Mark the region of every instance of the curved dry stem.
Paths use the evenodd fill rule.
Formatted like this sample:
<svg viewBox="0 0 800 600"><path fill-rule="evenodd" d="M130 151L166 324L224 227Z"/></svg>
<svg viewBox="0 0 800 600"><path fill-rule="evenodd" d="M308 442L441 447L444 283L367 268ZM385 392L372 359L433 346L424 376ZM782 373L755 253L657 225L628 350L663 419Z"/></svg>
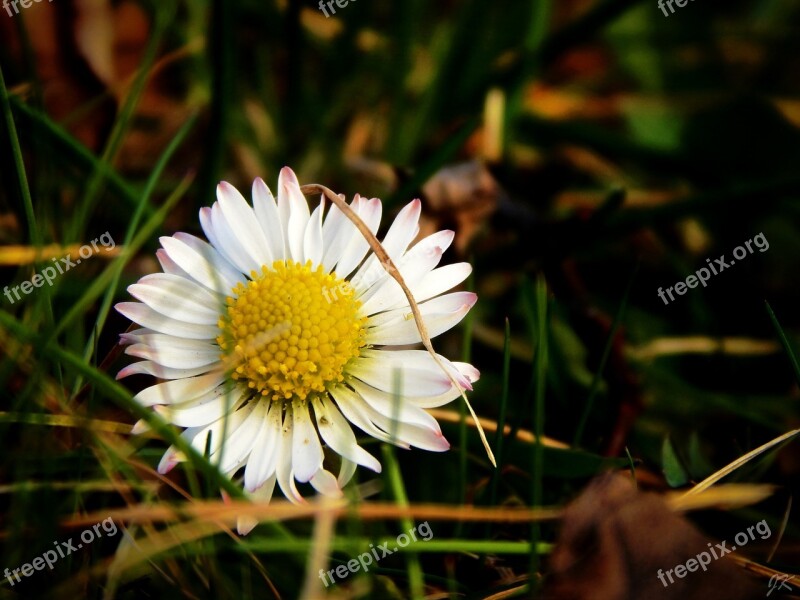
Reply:
<svg viewBox="0 0 800 600"><path fill-rule="evenodd" d="M459 392L476 424L482 442L492 465L496 467L496 461L480 422L463 389L453 376L444 366L435 352L417 304L410 290L404 281L398 270L378 239L354 211L346 203L344 199L325 186L318 184L301 185L301 190L304 194L321 193L340 209L357 228L378 258L384 269L401 287L408 301L423 344L436 363L446 375Z"/></svg>

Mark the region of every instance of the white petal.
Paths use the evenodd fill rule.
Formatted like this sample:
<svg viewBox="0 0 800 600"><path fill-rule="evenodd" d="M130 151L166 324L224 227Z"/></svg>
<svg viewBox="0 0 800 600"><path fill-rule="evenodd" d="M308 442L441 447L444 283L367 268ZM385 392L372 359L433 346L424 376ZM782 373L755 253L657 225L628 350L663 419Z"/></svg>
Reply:
<svg viewBox="0 0 800 600"><path fill-rule="evenodd" d="M320 493L329 497L342 497L343 494L338 484L337 479L333 474L328 471L320 468L313 477L309 481L314 488Z"/></svg>
<svg viewBox="0 0 800 600"><path fill-rule="evenodd" d="M311 215L307 225L304 238L303 255L303 263L310 260L314 266L322 264L323 250L322 223L322 215L323 203L322 199L319 205Z"/></svg>
<svg viewBox="0 0 800 600"><path fill-rule="evenodd" d="M276 477L273 475L264 482L258 489L246 494L248 498L256 502L269 503L273 495ZM252 529L258 524L258 520L254 517L250 516L241 516L237 518L237 532L243 536L249 534Z"/></svg>
<svg viewBox="0 0 800 600"><path fill-rule="evenodd" d="M308 482L322 467L324 457L318 435L310 419L308 404L295 401L293 405L293 451L292 464L296 479L301 482Z"/></svg>
<svg viewBox="0 0 800 600"><path fill-rule="evenodd" d="M352 236L356 234L356 227L335 204L332 204L325 221L322 225L322 243L325 249L322 264L326 273L330 273L339 261ZM356 210L362 199L357 193L349 205L352 210ZM340 193L339 197L344 201L344 197Z"/></svg>
<svg viewBox="0 0 800 600"><path fill-rule="evenodd" d="M187 234L177 234L172 237L165 236L160 238L160 242L170 258L196 281L213 291L226 296L230 294L232 289L236 284L244 279L240 273L210 245L195 237Z"/></svg>
<svg viewBox="0 0 800 600"><path fill-rule="evenodd" d="M345 249L335 268L336 275L344 280L363 260L370 248L369 243L358 230ZM358 215L367 227L373 234L377 232L380 222L382 207L381 200L374 198L367 201L362 201L360 205Z"/></svg>
<svg viewBox="0 0 800 600"><path fill-rule="evenodd" d="M220 472L229 472L247 458L253 448L253 443L260 428L263 423L266 412L265 402L252 402L240 410L247 415L236 430L229 428L229 433L226 437L226 442L210 459L219 466Z"/></svg>
<svg viewBox="0 0 800 600"><path fill-rule="evenodd" d="M331 449L343 457L377 472L381 472L381 464L365 450L359 446L347 420L341 414L334 403L327 396L312 398L317 426L321 436Z"/></svg>
<svg viewBox="0 0 800 600"><path fill-rule="evenodd" d="M217 198L223 214L228 224L238 235L238 239L250 256L260 265L271 265L275 259L262 229L257 220L253 209L235 187L226 182L221 182L217 188Z"/></svg>
<svg viewBox="0 0 800 600"><path fill-rule="evenodd" d="M173 445L171 445L164 454L161 459L157 468L158 473L165 474L172 470L181 460L177 448Z"/></svg>
<svg viewBox="0 0 800 600"><path fill-rule="evenodd" d="M397 350L363 349L361 356L365 359L372 359L381 363L380 367L388 372L397 368L424 371L443 377L447 382L448 386L452 385L449 378L442 370L442 365L453 376L464 389L472 391L471 380L460 372L453 363L443 356L437 353L436 356L441 364L441 367L426 350ZM408 394L404 388L402 392L404 396L411 395L415 396L419 394ZM374 386L380 389L385 389L380 386ZM392 388L384 391L394 391Z"/></svg>
<svg viewBox="0 0 800 600"><path fill-rule="evenodd" d="M189 369L203 366L207 366L220 361L220 349L216 344L203 340L194 340L156 333L142 336L142 342L125 348L125 354L153 361L167 367L182 369Z"/></svg>
<svg viewBox="0 0 800 600"><path fill-rule="evenodd" d="M427 450L440 452L449 449L449 444L440 431L426 427L420 427L400 421L395 421L389 416L376 410L360 396L354 394L352 400L354 408L383 430L389 438L390 443L402 446L410 445Z"/></svg>
<svg viewBox="0 0 800 600"><path fill-rule="evenodd" d="M400 285L395 279L390 277L383 283L377 285L366 300L362 299L363 304L360 308L360 313L366 315L372 315L386 310L399 303L402 305L403 301L408 305L406 297ZM422 279L431 272L441 260L442 250L438 248L434 251L423 256L411 258L410 253L396 265L408 288L412 291ZM419 304L420 299L415 298Z"/></svg>
<svg viewBox="0 0 800 600"><path fill-rule="evenodd" d="M341 211L335 204L331 204L327 214L324 218L322 232L323 230L323 243L326 248L330 247L338 234L339 228L348 220ZM344 198L341 194L340 196L344 201Z"/></svg>
<svg viewBox="0 0 800 600"><path fill-rule="evenodd" d="M409 402L421 408L433 408L442 406L459 397L461 392L454 386L451 389L441 395L428 397L412 397L406 398ZM463 390L471 389L473 383L479 380L480 374L476 368L467 363L453 362L452 364L459 372L462 377L468 380L469 386L462 385Z"/></svg>
<svg viewBox="0 0 800 600"><path fill-rule="evenodd" d="M167 420L176 425L183 427L194 427L206 425L224 417L237 409L246 400L246 391L240 386L236 386L229 390L221 386L204 397L199 401L194 400L180 405L156 406L155 410ZM230 424L226 434L232 430Z"/></svg>
<svg viewBox="0 0 800 600"><path fill-rule="evenodd" d="M286 254L283 230L274 197L265 182L260 178L255 178L253 185L252 192L255 214L268 243L274 260L282 260L286 259Z"/></svg>
<svg viewBox="0 0 800 600"><path fill-rule="evenodd" d="M456 263L438 268L426 273L422 278L411 282L406 282L415 300L420 303L439 295L450 290L465 280L472 271L472 267L467 263ZM408 300L396 281L392 287L393 301L383 298L377 310L391 310L408 305ZM369 299L370 303L380 294L384 294L388 286L383 286L382 290ZM366 311L366 302L361 310L366 314L375 314Z"/></svg>
<svg viewBox="0 0 800 600"><path fill-rule="evenodd" d="M472 273L472 267L468 262L447 265L433 270L425 275L422 280L417 283L413 286L409 286L415 300L419 303L444 293L463 282ZM409 304L403 292L395 305L388 307L391 309L400 307Z"/></svg>
<svg viewBox="0 0 800 600"><path fill-rule="evenodd" d="M192 277L172 260L164 249L156 249L156 256L161 266L164 273L175 275L190 280L192 279Z"/></svg>
<svg viewBox="0 0 800 600"><path fill-rule="evenodd" d="M263 264L258 255L251 251L246 240L240 236L240 232L227 220L219 203L215 202L211 208L211 222L222 246L219 250L229 256L235 266L247 275L251 275L253 271L260 272Z"/></svg>
<svg viewBox="0 0 800 600"><path fill-rule="evenodd" d="M403 444L402 441L392 439L390 435L376 426L370 417L375 411L370 408L366 403L351 390L343 385L334 385L330 387L330 393L335 400L337 405L345 417L352 423L358 427L367 434L379 440L408 448L408 444ZM369 410L364 410L361 405L366 405Z"/></svg>
<svg viewBox="0 0 800 600"><path fill-rule="evenodd" d="M115 309L133 322L158 332L179 337L200 340L212 340L220 333L217 324L212 325L191 323L166 316L139 302L122 302L115 305Z"/></svg>
<svg viewBox="0 0 800 600"><path fill-rule="evenodd" d="M456 292L432 299L419 305L419 309L427 330L429 337L433 338L450 329L460 322L477 300L477 296L470 292ZM367 344L378 345L406 345L420 342L421 338L410 308L404 308L383 313L369 318L366 339Z"/></svg>
<svg viewBox="0 0 800 600"><path fill-rule="evenodd" d="M121 370L116 377L117 380L133 375L140 374L148 375L162 379L180 379L192 377L203 374L211 370L209 367L205 366L192 369L177 369L166 367L150 361L138 361L127 366Z"/></svg>
<svg viewBox="0 0 800 600"><path fill-rule="evenodd" d="M410 287L419 281L439 263L443 254L451 244L454 238L454 232L449 230L442 230L424 238L394 263L403 274L407 273L413 278L413 282L405 281ZM381 292L385 286L390 286L404 298L400 287L390 275L384 269L382 273L375 273L380 276L376 283L365 279L358 287L363 291L356 297L364 302ZM364 291L365 284L372 286Z"/></svg>
<svg viewBox="0 0 800 600"><path fill-rule="evenodd" d="M391 257L400 256L406 251L408 247L415 238L419 230L418 222L421 214L421 200L415 199L401 209L397 216L392 223L382 243L384 248Z"/></svg>
<svg viewBox="0 0 800 600"><path fill-rule="evenodd" d="M419 200L414 200L403 208L398 214L381 242L383 247L394 263L406 252L409 245L416 237L419 231L418 223L421 210L421 204ZM381 265L379 259L373 253L354 276L354 286L361 291L355 283L355 279L363 283L365 290L380 279L385 270Z"/></svg>
<svg viewBox="0 0 800 600"><path fill-rule="evenodd" d="M352 479L357 467L356 463L345 458L342 458L341 462L340 471L337 482L341 490Z"/></svg>
<svg viewBox="0 0 800 600"><path fill-rule="evenodd" d="M213 455L220 447L225 440L227 433L239 427L248 413L240 410L221 418L208 425L187 428L183 433L189 442L200 454L205 455L206 451L206 446L208 445L209 456Z"/></svg>
<svg viewBox="0 0 800 600"><path fill-rule="evenodd" d="M437 421L425 411L409 403L402 398L374 388L359 381L351 381L351 385L357 394L367 402L376 411L392 419L413 425L427 428L441 434L441 430Z"/></svg>
<svg viewBox="0 0 800 600"><path fill-rule="evenodd" d="M133 399L143 406L152 406L158 404L170 404L184 402L199 396L215 388L226 379L224 371L220 369L213 371L201 376L175 380L150 386L135 395Z"/></svg>
<svg viewBox="0 0 800 600"><path fill-rule="evenodd" d="M180 434L183 439L197 450L200 454L204 454L206 446L206 440L209 434L211 435L211 453L221 442L220 436L217 430L221 428L221 421L202 427L191 427L186 429ZM158 472L162 474L166 473L179 463L186 460L186 456L173 445L171 445L163 456L158 467Z"/></svg>
<svg viewBox="0 0 800 600"><path fill-rule="evenodd" d="M163 315L179 320L204 325L216 325L223 307L220 296L216 296L198 284L178 276L163 273L157 273L143 277L139 282L128 287L128 291L136 298Z"/></svg>
<svg viewBox="0 0 800 600"><path fill-rule="evenodd" d="M343 253L355 235L359 235L357 228L336 205L332 205L323 226L324 249L323 266L325 272L331 272L341 258ZM348 207L357 213L362 203L361 197L357 193Z"/></svg>
<svg viewBox="0 0 800 600"><path fill-rule="evenodd" d="M429 429L406 424L402 424L398 427L396 435L402 441L414 447L424 450L435 452L444 452L450 450L450 444L441 433L437 433Z"/></svg>
<svg viewBox="0 0 800 600"><path fill-rule="evenodd" d="M139 419L133 426L131 430L131 435L138 435L147 432L151 431L152 428L148 422L144 419Z"/></svg>
<svg viewBox="0 0 800 600"><path fill-rule="evenodd" d="M452 384L446 374L440 369L421 369L411 365L405 365L380 358L371 358L359 357L348 366L348 373L371 386L389 393L398 393L404 396L429 396L436 395L446 392ZM390 354L390 351L384 351L383 354Z"/></svg>
<svg viewBox="0 0 800 600"><path fill-rule="evenodd" d="M304 234L310 215L308 204L305 197L302 193L296 175L289 167L284 167L280 173L278 183L278 208L284 228L284 238L287 242L290 258L297 262L303 262L303 250Z"/></svg>
<svg viewBox="0 0 800 600"><path fill-rule="evenodd" d="M119 344L123 345L140 343L142 340L142 336L151 335L156 333L155 331L147 328L139 328L129 332L125 332L119 335Z"/></svg>
<svg viewBox="0 0 800 600"><path fill-rule="evenodd" d="M292 467L292 462L293 412L292 405L287 405L286 412L281 430L281 436L279 448L277 468L276 470L278 483L285 497L292 502L297 503L306 503L297 490L294 478L294 473Z"/></svg>
<svg viewBox="0 0 800 600"><path fill-rule="evenodd" d="M277 463L279 444L281 439L282 411L281 403L270 401L267 413L263 421L260 429L253 443L253 448L247 465L245 469L244 482L246 490L252 491L256 489L267 479L274 476Z"/></svg>
<svg viewBox="0 0 800 600"><path fill-rule="evenodd" d="M231 255L223 245L214 225L212 215L212 207L202 207L199 212L200 223L206 237L217 252L239 272L244 273L245 271L239 267L233 259Z"/></svg>

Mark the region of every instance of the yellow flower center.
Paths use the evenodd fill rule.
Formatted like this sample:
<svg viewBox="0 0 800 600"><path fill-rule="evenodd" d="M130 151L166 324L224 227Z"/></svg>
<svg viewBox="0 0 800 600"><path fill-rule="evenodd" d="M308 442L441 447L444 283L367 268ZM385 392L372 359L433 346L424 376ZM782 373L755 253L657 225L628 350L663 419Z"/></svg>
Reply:
<svg viewBox="0 0 800 600"><path fill-rule="evenodd" d="M275 261L270 269L264 265L260 275L253 271L251 280L238 284L227 299L227 311L218 321L222 332L216 340L223 351L222 359L234 379L246 382L251 389L272 400L306 399L310 394L324 392L327 384L344 381L343 372L348 361L357 356L364 344L366 318L359 318L360 301L354 299L350 285L335 275L324 273L322 266L312 269L310 260L304 265L290 261Z"/></svg>

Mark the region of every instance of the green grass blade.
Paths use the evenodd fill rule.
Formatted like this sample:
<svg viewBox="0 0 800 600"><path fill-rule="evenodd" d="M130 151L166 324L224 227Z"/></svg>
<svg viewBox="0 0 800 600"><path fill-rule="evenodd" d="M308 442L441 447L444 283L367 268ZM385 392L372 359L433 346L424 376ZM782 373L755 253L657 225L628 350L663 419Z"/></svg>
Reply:
<svg viewBox="0 0 800 600"><path fill-rule="evenodd" d="M382 451L387 476L392 494L399 507L409 507L408 498L399 465L395 456L393 447L387 444L382 444ZM407 563L407 568L411 597L416 600L424 598L424 576L418 556L414 550L410 548ZM404 532L410 532L414 527L413 521L407 517L402 517L400 522Z"/></svg>
<svg viewBox="0 0 800 600"><path fill-rule="evenodd" d="M169 161L180 146L196 122L196 115L192 115L184 124L167 147L156 165L145 187L138 205L132 217L124 238L123 244L126 248L131 242L155 187ZM110 284L107 289L97 316L93 331L93 335L98 335L105 323L112 302L117 290L120 277L125 263L121 261L114 261ZM93 352L92 338L86 346L84 353L84 359L88 361ZM81 381L79 377L72 391L73 395L80 389Z"/></svg>
<svg viewBox="0 0 800 600"><path fill-rule="evenodd" d="M796 380L800 385L800 365L792 348L789 340L769 303L765 300L765 306L770 319L777 333L782 346L789 360L795 375Z"/></svg>
<svg viewBox="0 0 800 600"><path fill-rule="evenodd" d="M610 354L616 333L621 323L626 310L631 290L640 266L639 260L636 265L626 287L620 306L615 316L608 338L604 347L599 366L593 377L588 397L574 437L573 446L577 447L579 446L601 382L603 373Z"/></svg>
<svg viewBox="0 0 800 600"><path fill-rule="evenodd" d="M536 375L533 418L536 441L533 446L531 476L531 495L533 507L541 507L543 503L544 447L542 442L544 434L545 402L545 395L548 355L548 323L547 288L544 276L540 274L537 280L535 292L537 325L536 330L534 369ZM541 538L541 528L539 522L533 522L531 529L531 545L532 543L530 578L531 584L534 589L538 587L538 575L540 568L539 554L535 551Z"/></svg>

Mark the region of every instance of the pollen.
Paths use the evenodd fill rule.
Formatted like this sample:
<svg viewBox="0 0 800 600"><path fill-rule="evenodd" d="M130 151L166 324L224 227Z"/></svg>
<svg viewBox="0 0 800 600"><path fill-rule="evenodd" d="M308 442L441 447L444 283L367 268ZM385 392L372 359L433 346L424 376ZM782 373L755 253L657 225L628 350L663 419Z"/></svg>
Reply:
<svg viewBox="0 0 800 600"><path fill-rule="evenodd" d="M294 399L304 400L312 395L325 392L327 386L344 380L345 366L364 348L366 317L359 317L360 302L352 294L336 293L350 285L334 274L324 273L322 265L313 269L310 261L303 265L290 261L275 261L271 267L263 266L260 274L255 271L251 272L251 280L237 284L226 301L226 309L219 321L221 331L217 341L222 351L222 359L232 378L248 385L253 391L270 400L283 401Z"/></svg>

